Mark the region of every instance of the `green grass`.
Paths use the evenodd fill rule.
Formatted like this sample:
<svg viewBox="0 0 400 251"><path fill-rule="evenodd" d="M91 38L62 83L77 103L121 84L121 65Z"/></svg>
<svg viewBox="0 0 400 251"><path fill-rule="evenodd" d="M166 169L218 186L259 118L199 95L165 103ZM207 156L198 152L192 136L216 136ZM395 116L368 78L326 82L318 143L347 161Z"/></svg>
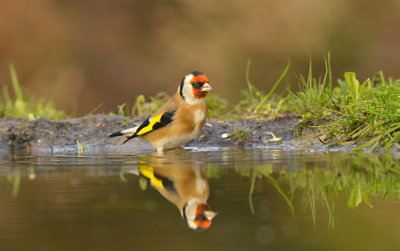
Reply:
<svg viewBox="0 0 400 251"><path fill-rule="evenodd" d="M311 59L307 76L298 75L296 83L289 83L287 93L279 95L275 93L276 89L282 82L289 70L291 62L289 61L276 81L269 90L263 91L252 84L250 75L251 69L250 59L245 70L246 82L241 93L241 100L236 104L232 104L215 94L208 95L206 99L209 107L209 117L236 118L274 118L289 113L294 113L301 116L299 123L300 129L311 127L318 128L323 131L323 137L319 137L321 141L327 144L350 144L358 146L357 150L368 149L373 149L377 147L399 147L400 133L400 79L386 78L381 72L361 82L354 72L347 72L337 82L333 82L330 54L325 58L325 75L318 77L314 77ZM67 117L64 112L56 109L53 103L31 97L27 98L20 85L14 65L9 66L11 81L12 91L10 95L7 85L4 86L0 100L0 117L13 117L30 119L45 118L57 119ZM143 95L138 95L133 106L126 104L118 105L118 114L124 116L141 116L153 113L167 100L169 96L163 95L146 100ZM96 111L102 104L91 111L91 113ZM297 89L292 88L297 85Z"/></svg>
<svg viewBox="0 0 400 251"><path fill-rule="evenodd" d="M339 79L337 87L333 88L332 77L332 72L330 64L330 55L325 61L326 67L326 74L321 78L316 79L312 74L312 69L311 62L309 73L306 79L300 75L299 80L300 86L297 92L289 91L288 100L292 107L298 114L302 116L302 126L311 126L318 127L324 130L325 135L322 141L326 143L339 143L354 144L358 145L357 151L367 147L371 150L378 146L386 147L390 147L394 145L398 146L400 135L400 79L395 80L390 78L386 81L382 72L361 82L357 78L355 72L348 72L344 73L344 79Z"/></svg>
<svg viewBox="0 0 400 251"><path fill-rule="evenodd" d="M150 100L146 100L145 96L141 94L136 97L134 105L132 105L125 103L122 104L117 106L117 110L118 110L117 114L121 116L147 116L155 112L171 97L164 93L158 93L158 95L154 97L149 97ZM109 114L111 115L115 115L115 113L110 112Z"/></svg>
<svg viewBox="0 0 400 251"><path fill-rule="evenodd" d="M298 114L302 115L302 124L316 124L316 122L323 120L329 112L324 109L329 107L333 91L332 88L332 83L331 72L330 61L330 57L328 54L328 58L325 62L326 72L323 78L319 78L317 79L313 77L312 64L311 59L308 73L307 78L301 75L298 76L298 91L292 91L288 86L288 94L287 98L290 105L290 109L294 110Z"/></svg>
<svg viewBox="0 0 400 251"><path fill-rule="evenodd" d="M246 69L246 81L247 89L242 89L240 92L241 98L238 104L234 104L230 103L225 99L218 95L212 93L207 95L206 100L208 107L208 117L233 118L239 118L252 116L253 117L263 117L267 116L270 118L274 118L283 114L288 111L287 99L284 97L275 93L276 89L285 77L290 67L291 62L289 60L282 73L278 78L269 91L265 93L257 88L251 83L250 78L251 60L249 60ZM146 101L144 95L139 95L136 99L134 107L132 114L137 115L150 114L158 109L148 109L148 107L155 108L159 108L166 99L160 100L159 99L150 97L151 101Z"/></svg>
<svg viewBox="0 0 400 251"><path fill-rule="evenodd" d="M289 60L282 73L275 82L270 90L266 93L258 89L251 83L250 78L250 74L251 60L249 60L247 64L246 71L246 81L247 89L241 90L241 100L237 105L233 106L232 110L228 114L228 116L234 118L246 116L261 117L268 115L271 118L281 115L286 111L287 111L286 98L275 94L275 91L286 75L290 67L291 62Z"/></svg>
<svg viewBox="0 0 400 251"><path fill-rule="evenodd" d="M18 79L16 70L14 66L10 63L9 68L13 93L10 95L7 84L3 86L2 95L0 98L0 117L4 117L23 118L33 120L40 118L45 118L56 119L63 118L67 117L64 112L55 108L53 102L46 102L42 99L37 99L33 97L28 97L24 94Z"/></svg>
<svg viewBox="0 0 400 251"><path fill-rule="evenodd" d="M231 105L217 96L211 96L207 101L212 104L210 108L212 114L225 114L225 117L234 118L242 117L251 118L272 118L289 113L294 113L302 116L299 122L300 130L311 127L320 129L324 133L320 140L327 144L350 144L358 146L356 150L367 149L371 150L377 147L399 147L400 133L400 79L385 78L382 72L378 73L362 82L358 80L354 72L345 72L343 79L339 79L337 83L333 83L330 53L325 59L325 75L318 77L314 77L311 59L308 73L305 78L302 74L297 76L297 83L298 88L295 90L289 87L297 84L290 83L286 95L278 95L273 92L286 75L290 66L290 60L281 75L266 95L250 82L250 68L251 62L249 61L246 70L246 88L241 91L242 97L238 105Z"/></svg>
<svg viewBox="0 0 400 251"><path fill-rule="evenodd" d="M231 140L235 142L242 143L248 141L251 135L251 131L249 129L245 128L246 129L242 128L244 129L236 129L232 132L231 136Z"/></svg>

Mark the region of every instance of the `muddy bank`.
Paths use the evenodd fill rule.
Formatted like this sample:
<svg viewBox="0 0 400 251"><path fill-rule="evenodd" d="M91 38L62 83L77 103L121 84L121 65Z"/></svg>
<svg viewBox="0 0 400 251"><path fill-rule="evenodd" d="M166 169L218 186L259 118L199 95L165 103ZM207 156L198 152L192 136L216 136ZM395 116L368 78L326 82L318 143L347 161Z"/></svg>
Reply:
<svg viewBox="0 0 400 251"><path fill-rule="evenodd" d="M120 145L125 138L106 138L106 134L139 124L143 118L130 118L118 116L98 115L90 115L85 117L62 120L54 120L42 119L31 121L20 119L1 119L0 124L1 142L5 145L21 148L50 149L66 150L70 151L79 150L77 141L88 149L132 149L151 150L150 146L145 141L138 139L134 139L123 145ZM259 120L245 119L230 120L213 118L208 120L198 138L187 143L185 146L190 147L228 147L237 146L279 149L277 148L296 149L312 146L316 148L323 146L313 136L312 139L300 139L295 137L295 133L299 117L292 115L288 115L274 120L263 119ZM232 134L236 129L243 129L246 135L244 138L239 135ZM270 141L273 137L267 132L271 132L281 140ZM225 137L220 137L224 134Z"/></svg>

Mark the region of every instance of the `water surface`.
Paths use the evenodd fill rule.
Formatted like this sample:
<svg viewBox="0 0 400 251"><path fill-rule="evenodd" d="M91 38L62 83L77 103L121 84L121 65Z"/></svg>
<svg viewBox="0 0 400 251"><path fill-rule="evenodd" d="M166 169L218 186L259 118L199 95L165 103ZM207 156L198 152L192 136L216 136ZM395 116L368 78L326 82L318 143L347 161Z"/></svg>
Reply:
<svg viewBox="0 0 400 251"><path fill-rule="evenodd" d="M400 164L395 157L385 154L304 153L298 152L248 150L215 148L172 151L159 155L149 152L138 155L110 152L55 154L2 151L0 166L0 249L75 250L158 250L254 250L265 249L296 250L330 249L343 250L399 250L400 244ZM183 219L180 209L184 203L196 196L207 202L211 210L218 213L205 231L196 231Z"/></svg>

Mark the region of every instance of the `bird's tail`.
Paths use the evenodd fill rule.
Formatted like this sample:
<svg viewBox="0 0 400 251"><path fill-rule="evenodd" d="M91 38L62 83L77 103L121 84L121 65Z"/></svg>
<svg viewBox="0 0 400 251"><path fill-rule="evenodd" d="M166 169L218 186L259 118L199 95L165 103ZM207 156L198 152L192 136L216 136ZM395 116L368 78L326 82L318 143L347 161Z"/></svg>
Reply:
<svg viewBox="0 0 400 251"><path fill-rule="evenodd" d="M121 136L126 135L124 136L130 137L135 134L138 128L139 127L134 127L132 128L131 128L115 132L107 135L107 137L114 137Z"/></svg>

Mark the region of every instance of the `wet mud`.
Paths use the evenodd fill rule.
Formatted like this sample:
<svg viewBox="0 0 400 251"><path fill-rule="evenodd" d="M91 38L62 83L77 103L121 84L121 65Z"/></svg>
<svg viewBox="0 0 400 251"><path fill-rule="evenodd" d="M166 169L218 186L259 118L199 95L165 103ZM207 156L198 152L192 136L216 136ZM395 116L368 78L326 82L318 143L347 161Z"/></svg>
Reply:
<svg viewBox="0 0 400 251"><path fill-rule="evenodd" d="M140 139L134 139L123 145L124 137L106 138L107 134L126 128L139 125L144 118L132 118L99 114L77 118L61 120L55 120L41 119L32 121L21 119L0 119L0 140L3 146L7 146L15 148L54 149L61 151L76 151L80 150L100 149L151 150L150 144ZM215 118L207 119L205 126L197 138L183 145L190 148L225 147L239 147L270 148L274 149L282 148L290 150L312 146L314 148L322 147L314 137L310 138L298 137L297 122L300 117L293 115L287 115L273 120L265 119L223 119ZM247 137L236 136L235 131L243 131ZM270 131L276 136L275 141Z"/></svg>

